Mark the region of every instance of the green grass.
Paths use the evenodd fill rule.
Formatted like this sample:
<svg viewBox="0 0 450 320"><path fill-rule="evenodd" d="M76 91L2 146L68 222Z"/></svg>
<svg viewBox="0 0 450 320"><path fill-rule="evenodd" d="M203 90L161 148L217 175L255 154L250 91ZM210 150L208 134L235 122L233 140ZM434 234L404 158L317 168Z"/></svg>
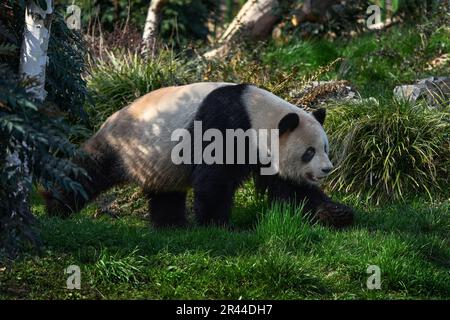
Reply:
<svg viewBox="0 0 450 320"><path fill-rule="evenodd" d="M413 193L428 194L430 199L448 196L446 188L450 182L450 131L449 112L432 109L420 104L413 105L406 102L389 99L377 103L367 100L358 103L342 102L327 105L330 111L325 125L330 140L332 159L336 167L328 185L331 190L339 190L362 196L364 193L373 200L379 202L383 200L400 200Z"/></svg>
<svg viewBox="0 0 450 320"><path fill-rule="evenodd" d="M68 220L44 216L42 206L37 200L34 209L38 217L45 246L41 254L25 256L13 264L0 269L0 299L24 298L41 299L117 298L184 299L206 298L257 299L373 299L450 298L450 200L440 203L428 203L418 200L407 203L366 208L353 197L347 197L345 201L357 208L356 226L344 231L334 231L318 225L311 225L299 216L298 209L281 205L268 208L264 201L255 197L249 184L237 194L232 229L195 227L175 230L155 230L139 215L128 215L115 219L105 216L94 218L95 203ZM65 289L67 276L63 270L73 264L80 266L82 274L81 290ZM368 265L378 265L381 269L382 290L368 290L366 286Z"/></svg>
<svg viewBox="0 0 450 320"><path fill-rule="evenodd" d="M263 62L281 69L290 70L297 68L303 73L310 72L326 65L339 57L345 60L338 70L333 70L322 76L323 81L338 78L348 80L355 85L363 97L373 96L378 98L382 96L390 96L395 86L413 82L417 79L433 75L447 75L449 62L429 69L429 63L434 59L450 52L450 31L447 26L434 25L430 22L419 26L406 26L396 27L377 33L370 32L355 38L331 41L326 39L308 40L293 38L287 43L280 45L272 43L263 54Z"/></svg>

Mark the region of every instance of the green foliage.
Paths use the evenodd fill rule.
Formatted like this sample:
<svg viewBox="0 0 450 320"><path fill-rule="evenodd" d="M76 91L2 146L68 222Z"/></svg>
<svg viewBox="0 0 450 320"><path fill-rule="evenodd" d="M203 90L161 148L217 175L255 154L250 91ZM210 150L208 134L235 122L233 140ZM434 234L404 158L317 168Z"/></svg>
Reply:
<svg viewBox="0 0 450 320"><path fill-rule="evenodd" d="M270 50L264 55L263 60L265 64L274 65L280 64L285 69L295 67L303 71L311 71L316 69L319 67L327 64L339 57L338 47L333 42L313 40L309 41L293 42L292 45L276 48L274 50Z"/></svg>
<svg viewBox="0 0 450 320"><path fill-rule="evenodd" d="M260 238L264 241L271 250L292 251L301 246L305 246L310 241L308 231L311 227L307 217L302 215L302 206L296 206L284 203L274 203L271 207L265 210L264 214L260 216L260 220L256 227L256 232Z"/></svg>
<svg viewBox="0 0 450 320"><path fill-rule="evenodd" d="M87 99L88 95L85 81L81 75L85 72L85 67L86 47L82 35L77 31L69 30L62 16L56 12L52 22L48 53L49 63L47 67L46 80L46 89L48 92L47 101L52 102L61 110L70 114L71 120L80 119L87 120L86 115L83 108Z"/></svg>
<svg viewBox="0 0 450 320"><path fill-rule="evenodd" d="M184 64L184 62L176 58L173 53L166 51L161 51L159 55L153 59L149 60L143 59L138 53L116 53L110 52L106 58L92 62L91 74L88 78L88 84L95 102L95 107L88 109L91 120L96 128L109 116L116 111L124 107L137 98L153 90L163 87L188 83L189 78L188 73L189 67Z"/></svg>
<svg viewBox="0 0 450 320"><path fill-rule="evenodd" d="M194 78L198 81L209 81L243 83L250 83L265 89L288 100L290 99L289 94L291 91L301 88L305 85L318 74L322 73L321 69L313 72L306 72L295 66L288 69L280 68L277 63L270 64L260 59L260 53L264 49L264 45L258 45L251 47L253 44L246 46L245 44L230 51L226 58L221 59L206 61L199 59L193 63L197 63L197 73Z"/></svg>
<svg viewBox="0 0 450 320"><path fill-rule="evenodd" d="M98 272L98 280L104 283L109 283L110 285L114 285L118 283L124 283L139 284L139 274L144 271L144 263L146 258L138 254L139 250L136 248L129 253L123 255L119 253L112 254L107 250L102 250L102 251L98 260L95 264L96 272Z"/></svg>
<svg viewBox="0 0 450 320"><path fill-rule="evenodd" d="M394 100L387 100L379 103L372 98L359 103L341 103L331 106L327 123L327 127L332 148L332 156L338 165L331 179L329 185L332 190L338 190L366 196L377 202L387 199L394 200L403 199L408 195L426 193L430 198L447 193L446 188L450 182L450 129L449 112L433 110L421 105L412 105L406 102L401 102Z"/></svg>
<svg viewBox="0 0 450 320"><path fill-rule="evenodd" d="M354 41L344 48L342 55L347 58L346 71L342 73L343 78L351 80L360 87L363 94L379 95L380 90L390 91L398 84L411 82L428 75L430 67L429 63L437 56L450 50L449 31L443 27L430 24L417 27L410 27L393 29L383 33L378 37L367 35ZM445 65L435 68L434 73L445 72ZM434 39L442 39L441 48L437 47ZM443 38L445 34L447 39Z"/></svg>
<svg viewBox="0 0 450 320"><path fill-rule="evenodd" d="M208 19L215 21L219 6L219 2L212 0L169 0L162 8L159 30L163 43L178 49L186 47L190 42L199 41L205 41L208 33L207 23ZM75 3L82 9L82 24L83 28L97 28L99 32L113 32L115 28L122 26L128 23L136 27L142 32L144 26L148 8L150 2L142 0L80 0ZM71 5L73 0L65 0L60 2L60 6L64 11L65 5ZM99 27L95 24L100 22Z"/></svg>
<svg viewBox="0 0 450 320"><path fill-rule="evenodd" d="M255 191L253 180L250 180L243 185L235 194L234 201L234 206L232 211L231 222L232 225L241 228L249 228L254 227L257 222L257 217L267 210L267 201L266 197L259 194Z"/></svg>
<svg viewBox="0 0 450 320"><path fill-rule="evenodd" d="M85 192L75 178L86 175L85 171L77 167L68 159L76 154L76 147L69 142L67 136L79 132L79 126L69 126L62 111L71 113L73 119L83 114L82 108L86 94L84 83L81 77L84 50L78 36L73 35L65 26L61 16L56 15L53 20L55 32L51 36L49 49L50 63L48 70L46 87L48 91L48 98L45 103L38 102L27 92L26 88L33 85L33 81L20 79L18 75L19 49L22 39L24 20L24 2L8 1L0 5L0 44L0 105L0 200L2 204L0 208L0 241L3 253L13 256L21 249L22 245L38 244L38 238L32 225L34 220L29 210L28 193L32 182L39 183L50 190L56 184L66 190L83 193Z"/></svg>
<svg viewBox="0 0 450 320"><path fill-rule="evenodd" d="M439 0L393 0L393 6L394 12L398 9L398 13L402 14L406 19L415 23L426 20L432 18L439 14L445 14L445 10L448 10L448 2Z"/></svg>
<svg viewBox="0 0 450 320"><path fill-rule="evenodd" d="M200 43L206 41L209 31L207 25L208 18L212 22L217 19L216 13L220 11L220 2L208 0L170 0L166 6L162 10L160 29L161 36L169 46L179 49L184 48L191 42L196 41Z"/></svg>
<svg viewBox="0 0 450 320"><path fill-rule="evenodd" d="M0 45L0 55L5 56L9 55L13 55L17 53L18 47L13 43L3 43L1 44Z"/></svg>
<svg viewBox="0 0 450 320"><path fill-rule="evenodd" d="M276 66L288 72L296 68L301 76L302 75L327 64L339 57L343 58L343 62L339 68L323 74L322 79L326 80L335 78L348 80L357 87L359 92L364 96L389 96L396 85L411 82L422 77L429 76L432 67L434 74L445 74L449 65L448 61L438 66L431 66L432 60L450 51L450 31L439 21L435 22L431 21L422 25L411 26L407 25L386 30L380 33L368 33L353 39L325 40L301 40L294 38L286 44L278 45L271 43L264 51L262 58L264 64Z"/></svg>

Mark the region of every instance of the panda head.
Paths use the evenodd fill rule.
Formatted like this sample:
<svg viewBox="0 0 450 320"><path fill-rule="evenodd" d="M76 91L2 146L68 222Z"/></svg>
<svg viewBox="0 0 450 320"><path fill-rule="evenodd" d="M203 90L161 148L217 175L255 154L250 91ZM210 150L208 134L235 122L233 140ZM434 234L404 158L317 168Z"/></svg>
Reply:
<svg viewBox="0 0 450 320"><path fill-rule="evenodd" d="M325 118L325 109L319 109L310 114L305 112L299 113L289 113L280 120L278 125L279 133L279 175L284 178L300 183L318 184L324 178L332 171L333 167L328 155L329 149L328 140L323 125Z"/></svg>

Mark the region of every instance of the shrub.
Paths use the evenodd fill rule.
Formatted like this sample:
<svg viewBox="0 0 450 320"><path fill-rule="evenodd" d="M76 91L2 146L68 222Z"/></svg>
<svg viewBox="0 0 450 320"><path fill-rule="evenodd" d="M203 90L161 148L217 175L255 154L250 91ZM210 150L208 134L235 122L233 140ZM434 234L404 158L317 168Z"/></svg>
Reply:
<svg viewBox="0 0 450 320"><path fill-rule="evenodd" d="M204 42L207 38L209 26L208 23L214 23L220 18L219 13L220 2L212 0L168 0L162 8L161 17L159 28L159 33L164 43L175 47L182 48L192 42ZM114 33L116 28L126 25L137 26L141 35L145 22L150 1L146 0L135 0L131 1L127 0L79 0L74 3L80 7L82 12L81 18L82 22L82 28L86 30L89 34L97 33L106 35L111 32ZM74 0L59 0L55 7L64 11L69 5L73 4Z"/></svg>
<svg viewBox="0 0 450 320"><path fill-rule="evenodd" d="M332 148L332 157L337 166L331 177L329 187L334 190L353 192L359 196L364 195L377 202L386 199L398 200L403 198L409 193L426 193L431 199L431 191L449 191L444 189L450 183L450 122L448 112L429 109L422 105L412 105L406 102L390 100L378 105L372 98L358 103L347 103L331 106L327 127Z"/></svg>
<svg viewBox="0 0 450 320"><path fill-rule="evenodd" d="M151 60L146 60L140 57L138 53L109 52L106 58L91 61L91 71L87 81L94 100L94 107L87 110L95 129L105 121L107 117L116 111L122 108L137 98L153 90L163 87L188 83L189 67L183 62L175 57L173 53L169 51L161 51L158 56Z"/></svg>

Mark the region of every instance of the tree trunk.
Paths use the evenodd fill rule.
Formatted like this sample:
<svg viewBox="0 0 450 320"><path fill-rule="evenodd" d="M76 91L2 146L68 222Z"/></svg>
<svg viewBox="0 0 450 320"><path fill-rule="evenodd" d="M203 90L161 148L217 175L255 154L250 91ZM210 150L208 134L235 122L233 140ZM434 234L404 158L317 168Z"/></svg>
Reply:
<svg viewBox="0 0 450 320"><path fill-rule="evenodd" d="M148 11L143 33L142 46L141 54L145 57L152 56L156 53L157 36L161 10L164 5L168 0L151 0Z"/></svg>
<svg viewBox="0 0 450 320"><path fill-rule="evenodd" d="M204 54L204 57L208 59L224 57L229 50L232 44L238 37L242 36L256 39L261 38L269 34L274 25L279 18L279 16L276 11L279 7L279 0L248 0L241 9L237 15L223 34L218 41L220 45L219 47Z"/></svg>
<svg viewBox="0 0 450 320"><path fill-rule="evenodd" d="M48 58L47 56L48 44L50 37L50 30L52 18L53 7L52 0L46 0L47 7L45 11L34 1L28 1L25 14L25 28L21 51L19 71L23 78L34 78L34 85L29 86L27 90L39 101L44 101L47 94L45 90L45 72Z"/></svg>
<svg viewBox="0 0 450 320"><path fill-rule="evenodd" d="M35 1L28 1L25 14L25 27L21 51L19 70L20 74L23 79L34 79L27 89L37 101L44 101L46 96L45 85L45 72L47 61L47 54L53 8L52 0L46 0L47 7L45 11L37 5ZM17 151L6 154L6 168L17 168L21 178L17 183L15 190L9 197L15 201L15 207L11 215L23 216L29 209L29 196L31 188L32 178L32 174L30 168L30 152L25 152L21 158ZM26 142L21 142L25 150L27 147Z"/></svg>

